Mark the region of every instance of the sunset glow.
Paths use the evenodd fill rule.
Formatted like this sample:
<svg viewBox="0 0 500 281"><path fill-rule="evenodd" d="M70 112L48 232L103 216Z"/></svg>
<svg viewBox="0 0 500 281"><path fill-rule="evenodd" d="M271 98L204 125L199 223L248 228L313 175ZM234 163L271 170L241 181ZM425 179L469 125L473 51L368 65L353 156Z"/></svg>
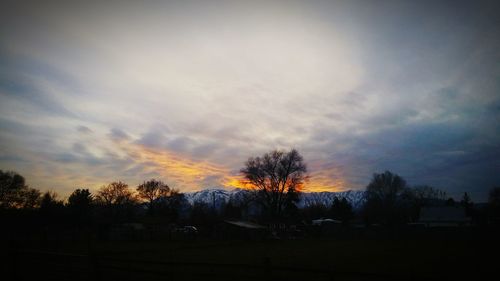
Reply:
<svg viewBox="0 0 500 281"><path fill-rule="evenodd" d="M244 188L239 171L247 159L275 149L297 149L304 157L310 177L303 190L312 191L363 190L374 173L390 169L415 185L426 184L439 187L456 197L467 191L474 197L486 199L487 189L499 182L500 104L498 79L499 25L493 19L492 9L472 5L424 4L414 1L380 4L367 1L221 1L208 5L203 1L155 1L138 4L134 1L31 1L4 5L0 14L0 169L16 171L26 177L29 184L42 190L54 190L66 197L76 187L96 188L113 180L122 180L135 187L144 180L157 178L184 192L217 187L229 189Z"/></svg>

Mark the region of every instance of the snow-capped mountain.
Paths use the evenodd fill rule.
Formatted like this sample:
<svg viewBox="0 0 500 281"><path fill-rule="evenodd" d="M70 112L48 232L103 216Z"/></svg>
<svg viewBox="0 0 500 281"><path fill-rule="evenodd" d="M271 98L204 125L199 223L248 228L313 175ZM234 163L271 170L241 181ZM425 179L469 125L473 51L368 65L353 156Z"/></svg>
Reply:
<svg viewBox="0 0 500 281"><path fill-rule="evenodd" d="M312 205L318 204L322 204L326 206L331 206L336 196L339 200L340 199L344 198L352 205L353 209L360 209L363 205L365 201L365 192L361 191L347 190L349 191L337 192L310 192L302 193L301 198L298 204L298 208L303 208Z"/></svg>
<svg viewBox="0 0 500 281"><path fill-rule="evenodd" d="M185 193L186 198L190 204L194 204L196 202L200 202L219 208L224 204L230 201L236 202L241 202L250 196L250 191L242 189L227 190L220 188L210 188L195 192ZM305 192L301 194L300 200L297 205L301 208L316 204L322 204L327 206L331 205L335 197L338 197L339 199L346 198L346 200L352 204L354 210L361 208L364 203L364 191L358 191L348 190L350 191L338 192Z"/></svg>
<svg viewBox="0 0 500 281"><path fill-rule="evenodd" d="M194 204L196 202L201 202L209 204L212 204L214 201L219 202L217 201L222 201L227 202L230 198L230 193L234 192L222 189L212 188L208 188L210 189L205 189L200 191L194 192L184 193L185 197L188 201L190 204Z"/></svg>

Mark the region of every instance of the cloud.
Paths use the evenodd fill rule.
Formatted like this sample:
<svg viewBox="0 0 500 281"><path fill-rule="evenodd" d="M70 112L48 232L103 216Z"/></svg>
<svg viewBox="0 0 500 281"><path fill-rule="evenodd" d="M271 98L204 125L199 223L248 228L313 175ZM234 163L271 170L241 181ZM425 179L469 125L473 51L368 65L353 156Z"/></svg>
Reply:
<svg viewBox="0 0 500 281"><path fill-rule="evenodd" d="M118 128L112 128L110 131L109 135L113 140L118 141L126 140L130 139L130 136L122 130Z"/></svg>
<svg viewBox="0 0 500 281"><path fill-rule="evenodd" d="M491 156L497 156L500 131L498 64L500 46L498 16L487 3L458 3L451 7L445 2L385 2L361 5L355 2L336 2L312 3L271 1L261 2L219 1L219 5L191 4L180 2L111 5L97 1L57 3L52 1L27 5L11 4L0 16L0 166L6 169L19 169L38 185L67 191L76 185L94 186L119 178L135 183L150 177L165 177L186 190L194 190L209 185L233 186L238 184L238 171L246 159L274 149L298 148L309 164L311 179L308 185L311 190L363 189L373 173L391 169L415 183L425 181L455 193L469 189L486 194L485 186L500 180L491 170L498 165Z"/></svg>
<svg viewBox="0 0 500 281"><path fill-rule="evenodd" d="M85 126L81 125L80 125L75 129L79 132L85 134L90 134L94 132L89 128Z"/></svg>

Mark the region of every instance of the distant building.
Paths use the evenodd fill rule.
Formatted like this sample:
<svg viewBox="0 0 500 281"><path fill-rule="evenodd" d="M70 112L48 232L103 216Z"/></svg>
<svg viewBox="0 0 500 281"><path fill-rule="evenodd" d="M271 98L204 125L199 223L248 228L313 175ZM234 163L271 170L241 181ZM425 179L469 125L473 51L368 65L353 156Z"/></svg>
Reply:
<svg viewBox="0 0 500 281"><path fill-rule="evenodd" d="M469 226L471 223L471 218L467 217L464 207L446 206L439 206L437 207L422 207L420 212L420 216L419 223L423 224L428 227L446 227Z"/></svg>
<svg viewBox="0 0 500 281"><path fill-rule="evenodd" d="M217 238L232 239L246 239L257 240L262 239L269 236L269 231L267 227L258 224L253 222L248 221L234 220L225 220L217 225L215 233Z"/></svg>
<svg viewBox="0 0 500 281"><path fill-rule="evenodd" d="M318 219L312 220L312 225L315 226L333 225L337 224L338 225L342 224L342 221L333 219L325 218L320 218L322 219Z"/></svg>

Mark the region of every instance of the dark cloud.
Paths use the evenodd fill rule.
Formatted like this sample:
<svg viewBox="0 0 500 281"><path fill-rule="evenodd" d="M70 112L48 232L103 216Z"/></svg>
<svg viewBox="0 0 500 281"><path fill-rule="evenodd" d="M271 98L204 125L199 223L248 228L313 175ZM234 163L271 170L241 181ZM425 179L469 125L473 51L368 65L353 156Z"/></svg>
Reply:
<svg viewBox="0 0 500 281"><path fill-rule="evenodd" d="M184 136L180 136L172 139L167 142L166 145L169 149L183 153L184 153L191 150L190 149L195 145L195 143L191 138Z"/></svg>
<svg viewBox="0 0 500 281"><path fill-rule="evenodd" d="M130 136L125 132L121 129L117 128L112 128L109 133L110 138L115 141L119 141L126 140L130 139Z"/></svg>
<svg viewBox="0 0 500 281"><path fill-rule="evenodd" d="M31 127L24 124L24 123L4 118L0 117L0 129L1 127L3 134L7 133L12 134L18 133L22 135L26 136L32 133L33 133L33 131Z"/></svg>
<svg viewBox="0 0 500 281"><path fill-rule="evenodd" d="M214 187L220 187L223 177L222 175L210 175L212 176L207 176L202 179L200 183L200 186L205 188Z"/></svg>
<svg viewBox="0 0 500 281"><path fill-rule="evenodd" d="M216 154L222 149L224 149L223 146L222 142L217 143L211 142L213 143L208 143L199 145L192 150L193 154L200 158L205 158L210 157L214 154Z"/></svg>
<svg viewBox="0 0 500 281"><path fill-rule="evenodd" d="M0 162L3 163L16 163L14 162L21 163L26 163L30 161L29 159L26 159L17 155L7 154L0 153Z"/></svg>
<svg viewBox="0 0 500 281"><path fill-rule="evenodd" d="M93 133L93 130L92 130L88 127L81 125L77 127L76 130L81 133L85 134L89 134Z"/></svg>
<svg viewBox="0 0 500 281"><path fill-rule="evenodd" d="M77 115L66 105L57 99L51 92L57 87L70 93L74 92L75 80L62 72L57 70L50 65L42 63L31 57L22 56L12 52L6 48L2 48L2 43L0 40L0 93L5 96L4 98L19 100L34 107L40 111L45 115L57 115L69 117L77 117ZM48 87L47 81L51 81Z"/></svg>
<svg viewBox="0 0 500 281"><path fill-rule="evenodd" d="M61 153L56 155L53 157L53 161L67 164L72 163L76 163L81 162L81 160L77 155L70 153Z"/></svg>
<svg viewBox="0 0 500 281"><path fill-rule="evenodd" d="M432 124L415 124L383 130L360 137L329 138L325 133L325 138L329 141L322 144L317 150L322 151L330 151L329 157L331 161L323 162L313 165L314 169L325 170L333 168L339 168L343 170L346 178L354 185L362 188L368 184L372 173L377 173L390 170L399 174L406 178L410 184L429 184L438 186L451 194L457 194L473 188L477 189L476 196L481 200L485 198L488 188L496 182L500 182L500 174L492 172L495 168L500 166L500 148L493 139L491 143L485 142L486 138L473 128L461 123L448 122ZM350 144L345 147L338 144L346 140Z"/></svg>
<svg viewBox="0 0 500 281"><path fill-rule="evenodd" d="M74 143L72 148L74 152L85 155L88 155L89 153L87 149L83 144L79 143Z"/></svg>
<svg viewBox="0 0 500 281"><path fill-rule="evenodd" d="M157 130L150 130L150 131L143 135L140 139L136 141L136 143L147 147L156 148L164 148L166 143L167 143L167 139L163 131Z"/></svg>

